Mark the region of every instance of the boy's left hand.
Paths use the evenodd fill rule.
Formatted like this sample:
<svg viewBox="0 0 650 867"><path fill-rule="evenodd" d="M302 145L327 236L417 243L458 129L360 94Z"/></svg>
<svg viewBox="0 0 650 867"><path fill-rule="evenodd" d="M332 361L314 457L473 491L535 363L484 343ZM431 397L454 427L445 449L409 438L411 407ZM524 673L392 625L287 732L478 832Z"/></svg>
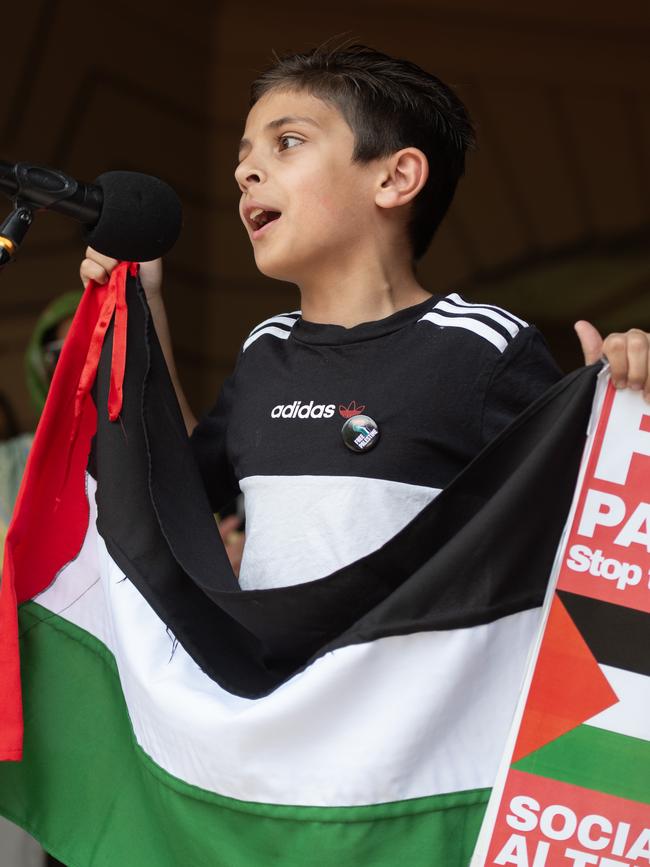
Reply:
<svg viewBox="0 0 650 867"><path fill-rule="evenodd" d="M617 388L629 387L635 390L643 390L646 401L650 403L650 335L638 329L631 329L624 333L612 333L603 340L596 328L589 322L582 320L576 323L574 327L580 341L586 364L596 363L604 354L610 364L612 384Z"/></svg>

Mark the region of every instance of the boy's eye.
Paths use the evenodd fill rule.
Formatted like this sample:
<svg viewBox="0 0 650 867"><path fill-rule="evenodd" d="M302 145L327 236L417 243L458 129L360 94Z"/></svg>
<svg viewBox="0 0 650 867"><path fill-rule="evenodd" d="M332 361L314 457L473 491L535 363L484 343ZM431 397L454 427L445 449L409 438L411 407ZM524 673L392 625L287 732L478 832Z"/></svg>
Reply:
<svg viewBox="0 0 650 867"><path fill-rule="evenodd" d="M294 135L286 134L278 137L278 141L281 150L290 149L296 145L294 144L290 144L290 142L297 142L298 144L302 144L302 139ZM289 142L289 144L285 143Z"/></svg>

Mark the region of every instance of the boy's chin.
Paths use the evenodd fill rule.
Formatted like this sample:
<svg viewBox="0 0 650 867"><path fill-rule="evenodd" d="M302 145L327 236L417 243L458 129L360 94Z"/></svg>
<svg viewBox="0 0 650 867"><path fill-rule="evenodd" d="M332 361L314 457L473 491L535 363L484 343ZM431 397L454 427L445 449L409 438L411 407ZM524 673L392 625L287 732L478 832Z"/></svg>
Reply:
<svg viewBox="0 0 650 867"><path fill-rule="evenodd" d="M267 256L261 254L255 256L255 260L258 271L269 278L282 281L295 283L299 282L299 275L300 269L297 263L286 258Z"/></svg>

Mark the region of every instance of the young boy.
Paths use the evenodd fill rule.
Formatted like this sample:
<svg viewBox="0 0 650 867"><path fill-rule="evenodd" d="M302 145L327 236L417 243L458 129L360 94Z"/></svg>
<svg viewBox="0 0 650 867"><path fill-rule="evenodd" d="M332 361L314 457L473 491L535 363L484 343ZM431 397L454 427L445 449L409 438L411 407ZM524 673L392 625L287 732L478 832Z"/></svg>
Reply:
<svg viewBox="0 0 650 867"><path fill-rule="evenodd" d="M495 307L467 302L456 294L434 294L419 283L414 269L449 207L473 139L472 124L462 103L443 82L412 64L357 45L337 51L317 51L286 57L255 81L235 177L241 193L240 216L250 238L258 268L269 277L294 282L300 289L301 309L260 322L244 342L235 368L212 411L197 426L175 374L161 290L161 262L142 264L141 277L210 499L215 512L241 489L245 496L247 539L239 578L242 589L278 587L322 577L380 547L411 520L491 439L561 375L538 331L516 316ZM648 336L636 330L602 341L594 328L583 322L577 326L587 363L606 353L616 385L649 389ZM81 268L82 280L104 282L115 263L89 249Z"/></svg>

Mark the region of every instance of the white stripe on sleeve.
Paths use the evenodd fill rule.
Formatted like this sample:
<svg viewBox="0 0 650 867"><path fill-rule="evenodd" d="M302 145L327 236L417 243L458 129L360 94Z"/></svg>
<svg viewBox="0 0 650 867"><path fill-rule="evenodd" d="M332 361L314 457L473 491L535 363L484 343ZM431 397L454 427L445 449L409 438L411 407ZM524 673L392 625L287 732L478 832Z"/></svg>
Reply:
<svg viewBox="0 0 650 867"><path fill-rule="evenodd" d="M502 327L514 338L519 332L521 328L511 320L492 309L487 307L466 306L460 307L445 300L437 303L434 309L455 314L478 315L492 320Z"/></svg>
<svg viewBox="0 0 650 867"><path fill-rule="evenodd" d="M508 343L507 339L501 334L486 324L476 319L460 316L450 316L433 310L423 316L420 321L426 320L442 327L446 327L461 328L472 332L482 337L496 347L499 352L504 352L507 347Z"/></svg>
<svg viewBox="0 0 650 867"><path fill-rule="evenodd" d="M475 308L482 311L487 310L491 310L501 314L511 320L513 320L522 327L528 327L528 323L510 312L494 305L480 304L467 302L457 293L452 293L447 296L447 300L450 300L462 307L471 308Z"/></svg>
<svg viewBox="0 0 650 867"><path fill-rule="evenodd" d="M259 338L264 335L267 334L283 339L288 339L291 333L291 330L287 330L271 325L251 334L243 344L242 351L246 351L247 348Z"/></svg>
<svg viewBox="0 0 650 867"><path fill-rule="evenodd" d="M265 320L254 327L249 334L252 334L260 330L265 326L271 324L277 324L286 325L292 328L297 319L300 315L301 311L293 311L289 313L278 314Z"/></svg>

